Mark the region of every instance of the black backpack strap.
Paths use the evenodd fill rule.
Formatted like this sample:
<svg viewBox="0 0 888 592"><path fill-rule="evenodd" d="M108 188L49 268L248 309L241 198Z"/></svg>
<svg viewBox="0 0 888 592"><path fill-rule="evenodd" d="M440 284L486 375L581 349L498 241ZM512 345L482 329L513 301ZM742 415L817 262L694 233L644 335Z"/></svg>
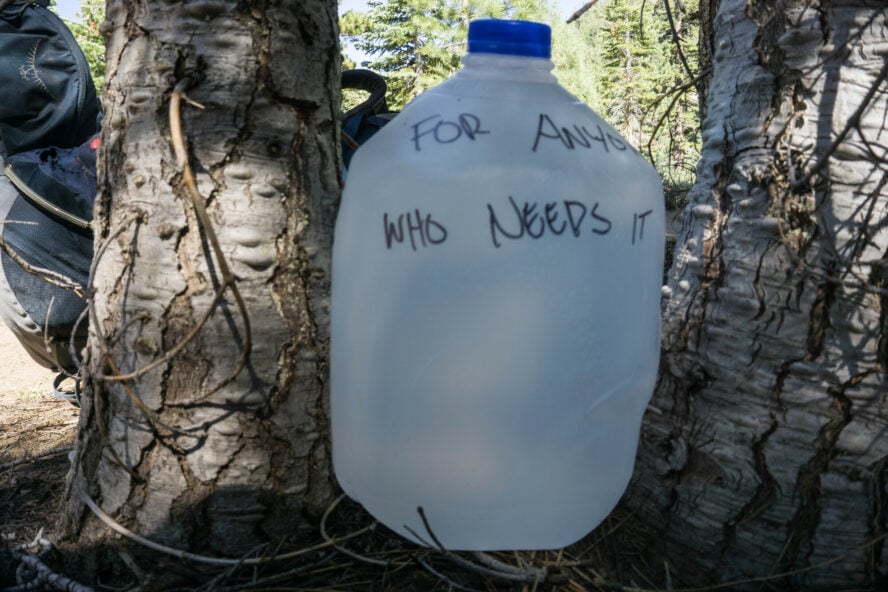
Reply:
<svg viewBox="0 0 888 592"><path fill-rule="evenodd" d="M50 0L0 0L0 12L7 11L11 14L15 14L20 12L25 9L29 5L38 5L48 9Z"/></svg>
<svg viewBox="0 0 888 592"><path fill-rule="evenodd" d="M96 150L100 139L97 134L76 148L50 148L26 151L7 157L3 172L11 183L35 206L54 218L87 235L91 235L92 210L97 189L96 174Z"/></svg>
<svg viewBox="0 0 888 592"><path fill-rule="evenodd" d="M370 96L364 101L351 109L343 115L342 130L342 150L344 163L347 168L356 149L366 141L396 115L388 109L385 96L387 89L385 78L369 70L357 69L342 71L342 88L359 90L368 92Z"/></svg>
<svg viewBox="0 0 888 592"><path fill-rule="evenodd" d="M370 93L368 99L348 111L345 115L345 119L361 114L379 114L388 112L385 95L388 88L383 77L369 70L363 69L342 71L342 88L360 90Z"/></svg>

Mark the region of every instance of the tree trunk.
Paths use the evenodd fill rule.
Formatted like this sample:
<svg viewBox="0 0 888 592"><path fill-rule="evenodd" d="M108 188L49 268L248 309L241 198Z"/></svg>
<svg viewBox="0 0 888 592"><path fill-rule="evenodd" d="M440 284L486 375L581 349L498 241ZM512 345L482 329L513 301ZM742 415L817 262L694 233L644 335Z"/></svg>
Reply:
<svg viewBox="0 0 888 592"><path fill-rule="evenodd" d="M106 540L112 532L83 505L87 495L118 523L159 543L204 554L239 555L263 543L297 535L304 516L325 507L333 491L330 469L326 403L330 260L333 226L340 185L336 106L340 103L336 3L332 0L301 0L297 2L145 2L110 0L103 29L109 33L105 115L99 168L100 190L96 214L96 252L86 390L63 524L69 538L82 545ZM183 143L209 223L202 222L186 188L186 175L175 154L169 114L172 90L181 83L202 109L182 102ZM140 376L123 381L115 377L136 372ZM237 282L229 286L227 268Z"/></svg>
<svg viewBox="0 0 888 592"><path fill-rule="evenodd" d="M666 289L661 378L645 422L636 478L626 499L638 531L645 530L648 550L688 584L702 585L769 576L776 590L819 589L848 584L876 585L888 570L884 541L888 531L888 455L886 385L888 302L886 295L888 168L886 164L886 8L875 0L720 0L713 24L713 69L703 130L703 155Z"/></svg>

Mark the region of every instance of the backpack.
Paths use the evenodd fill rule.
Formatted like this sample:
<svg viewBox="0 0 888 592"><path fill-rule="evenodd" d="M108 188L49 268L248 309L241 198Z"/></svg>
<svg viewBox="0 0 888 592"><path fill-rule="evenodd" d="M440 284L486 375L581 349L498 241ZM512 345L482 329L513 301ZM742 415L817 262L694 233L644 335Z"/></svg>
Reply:
<svg viewBox="0 0 888 592"><path fill-rule="evenodd" d="M0 47L13 48L21 30L27 30L31 47L41 48L53 45L33 32L42 31L56 42L65 41L61 70L52 72L52 92L32 93L27 101L17 94L18 115L0 107L0 219L3 223L0 230L0 319L16 336L35 361L46 367L72 374L78 373L77 353L85 346L87 331L83 294L86 288L93 251L91 224L96 187L96 153L101 115L84 56L62 22L40 2L14 2L0 13ZM386 83L382 77L367 70L343 71L342 86L367 91L370 97L344 115L343 130L353 142L343 141L343 159L348 164L357 145L366 141L393 117L385 102ZM6 82L6 88L30 87L33 63L40 64L41 53L24 55L19 50L19 57L31 66L2 69L7 56L0 57L0 83ZM40 75L49 77L51 63L35 68ZM49 121L45 114L54 107L59 112Z"/></svg>
<svg viewBox="0 0 888 592"><path fill-rule="evenodd" d="M77 352L85 345L87 330L85 292L93 253L92 206L96 191L96 152L101 111L85 57L62 19L47 9L48 0L0 1L0 86L9 90L0 104L0 291L0 321L9 328L37 363L60 372L76 374L78 370Z"/></svg>
<svg viewBox="0 0 888 592"><path fill-rule="evenodd" d="M351 109L343 115L341 148L343 159L343 165L346 173L352 157L357 148L368 140L380 129L394 118L396 114L388 109L385 97L387 86L383 77L369 70L357 69L342 71L342 88L361 90L370 93L369 97L364 101Z"/></svg>
<svg viewBox="0 0 888 592"><path fill-rule="evenodd" d="M0 0L0 70L0 83L5 95L0 103L0 136L8 154L52 146L67 148L78 146L97 131L97 124L101 111L86 59L69 29L57 15L46 8L50 0Z"/></svg>

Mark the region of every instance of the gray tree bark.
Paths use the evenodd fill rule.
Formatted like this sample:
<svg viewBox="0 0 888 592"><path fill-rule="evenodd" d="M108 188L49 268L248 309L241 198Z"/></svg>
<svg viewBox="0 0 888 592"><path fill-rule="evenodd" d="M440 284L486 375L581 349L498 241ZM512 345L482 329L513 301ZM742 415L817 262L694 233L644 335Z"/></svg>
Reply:
<svg viewBox="0 0 888 592"><path fill-rule="evenodd" d="M664 345L660 381L645 421L638 467L627 498L636 532L644 532L649 554L670 561L672 573L686 584L703 585L765 576L777 590L814 590L849 584L878 585L888 571L885 543L888 535L888 387L886 383L888 303L886 296L888 169L886 165L888 14L884 2L861 0L720 0L712 23L712 71L703 131L703 156L687 210L664 300ZM744 586L761 589L761 582Z"/></svg>
<svg viewBox="0 0 888 592"><path fill-rule="evenodd" d="M238 555L265 542L296 536L306 515L326 507L333 490L329 456L326 406L330 251L340 183L337 131L339 72L336 1L240 2L225 0L178 2L110 0L103 29L109 37L96 221L96 256L86 390L63 524L69 538L83 545L107 539L113 532L83 504L87 496L123 527L166 545L205 554ZM186 84L188 97L205 108L182 105L183 144L210 224L203 223L192 204L174 148L169 112L172 90ZM226 276L228 267L244 302L244 315Z"/></svg>

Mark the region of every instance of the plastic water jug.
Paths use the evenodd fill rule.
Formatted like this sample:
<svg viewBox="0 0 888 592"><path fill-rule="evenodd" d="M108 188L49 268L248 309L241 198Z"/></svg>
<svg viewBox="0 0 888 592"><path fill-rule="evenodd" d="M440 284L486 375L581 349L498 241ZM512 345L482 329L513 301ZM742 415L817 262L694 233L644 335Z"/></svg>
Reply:
<svg viewBox="0 0 888 592"><path fill-rule="evenodd" d="M432 531L446 548L457 550L545 549L566 546L588 533L615 507L631 477L642 415L654 388L659 356L659 316L665 228L661 181L654 169L609 125L559 85L551 72L549 27L522 21L484 20L471 22L464 66L451 78L419 96L357 152L352 161L335 230L332 285L331 412L334 469L342 488L381 522L409 539L432 542L417 510L421 506Z"/></svg>

